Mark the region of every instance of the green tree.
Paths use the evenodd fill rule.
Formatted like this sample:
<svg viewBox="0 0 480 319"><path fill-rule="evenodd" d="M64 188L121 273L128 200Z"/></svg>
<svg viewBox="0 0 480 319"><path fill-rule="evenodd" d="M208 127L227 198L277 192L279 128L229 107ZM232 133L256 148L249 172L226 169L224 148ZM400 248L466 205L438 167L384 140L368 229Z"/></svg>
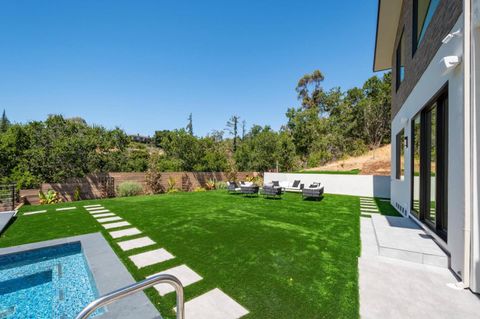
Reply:
<svg viewBox="0 0 480 319"><path fill-rule="evenodd" d="M188 119L188 123L186 127L187 132L191 135L193 136L194 135L193 132L193 120L192 113L190 113Z"/></svg>
<svg viewBox="0 0 480 319"><path fill-rule="evenodd" d="M5 132L6 132L11 123L10 122L6 114L6 112L4 108L0 122L0 132L4 133Z"/></svg>
<svg viewBox="0 0 480 319"><path fill-rule="evenodd" d="M227 121L226 128L227 132L231 135L233 136L233 152L235 153L237 149L238 129L238 125L240 118L239 116L235 115L234 115Z"/></svg>

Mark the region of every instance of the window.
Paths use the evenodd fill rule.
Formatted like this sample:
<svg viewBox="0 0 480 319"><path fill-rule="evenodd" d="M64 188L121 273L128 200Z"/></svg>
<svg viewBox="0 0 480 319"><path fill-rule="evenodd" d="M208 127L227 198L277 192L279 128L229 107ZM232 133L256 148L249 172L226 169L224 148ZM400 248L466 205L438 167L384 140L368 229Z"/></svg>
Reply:
<svg viewBox="0 0 480 319"><path fill-rule="evenodd" d="M413 24L414 54L416 49L422 41L427 29L438 6L441 0L414 0L414 11Z"/></svg>
<svg viewBox="0 0 480 319"><path fill-rule="evenodd" d="M396 87L397 91L405 76L405 57L404 50L405 46L404 33L403 31L399 41L396 52Z"/></svg>
<svg viewBox="0 0 480 319"><path fill-rule="evenodd" d="M419 217L420 211L420 173L420 159L421 149L420 145L421 135L421 114L419 114L412 120L412 139L411 143L412 153L412 196L412 211L416 217Z"/></svg>
<svg viewBox="0 0 480 319"><path fill-rule="evenodd" d="M396 136L396 179L401 180L405 179L404 178L405 164L405 132L403 128Z"/></svg>

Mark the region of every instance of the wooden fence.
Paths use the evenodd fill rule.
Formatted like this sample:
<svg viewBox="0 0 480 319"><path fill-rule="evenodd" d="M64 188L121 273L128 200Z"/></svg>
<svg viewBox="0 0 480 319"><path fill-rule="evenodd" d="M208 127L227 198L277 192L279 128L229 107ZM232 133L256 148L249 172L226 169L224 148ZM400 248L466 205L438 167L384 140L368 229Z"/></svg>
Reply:
<svg viewBox="0 0 480 319"><path fill-rule="evenodd" d="M23 199L25 203L34 205L39 204L38 194L40 190L46 192L51 189L59 193L63 201L72 201L74 198L74 194L78 189L81 199L94 199L111 197L115 196L115 191L116 187L124 182L136 182L142 186L144 194L150 194L151 190L146 182L146 173L142 172L140 173L134 172L130 173L124 172L112 172L101 174L91 174L82 178L72 178L67 180L63 183L46 183L41 185L40 189L35 189L21 190L20 195ZM207 182L211 180L225 182L228 180L226 173L222 172L161 172L160 182L163 190L167 189L169 178L174 179L176 188L183 191L192 191L198 187L205 187ZM244 180L249 176L258 176L258 173L250 172L238 172L236 176L238 180Z"/></svg>

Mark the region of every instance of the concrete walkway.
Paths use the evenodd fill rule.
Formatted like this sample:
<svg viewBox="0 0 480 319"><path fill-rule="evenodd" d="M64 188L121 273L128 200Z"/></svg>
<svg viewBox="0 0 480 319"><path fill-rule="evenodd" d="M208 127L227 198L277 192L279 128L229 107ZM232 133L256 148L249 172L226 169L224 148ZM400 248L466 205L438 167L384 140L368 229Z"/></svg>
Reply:
<svg viewBox="0 0 480 319"><path fill-rule="evenodd" d="M467 290L458 290L450 287L458 281L448 269L386 257L379 255L376 234L371 218L361 218L361 224L362 255L359 259L360 314L362 319L375 319L396 318L423 319L427 318L446 319L454 318L471 319L480 317L480 297Z"/></svg>

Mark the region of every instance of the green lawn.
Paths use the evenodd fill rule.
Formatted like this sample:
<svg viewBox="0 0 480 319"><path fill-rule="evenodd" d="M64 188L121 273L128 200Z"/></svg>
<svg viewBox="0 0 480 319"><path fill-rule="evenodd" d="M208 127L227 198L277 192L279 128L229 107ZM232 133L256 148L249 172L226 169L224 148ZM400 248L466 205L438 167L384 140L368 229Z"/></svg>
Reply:
<svg viewBox="0 0 480 319"><path fill-rule="evenodd" d="M49 211L44 214L25 216L20 215L4 234L0 240L1 247L101 231L137 281L155 273L185 263L205 279L185 288L187 300L218 287L251 312L246 318L358 318L359 310L358 275L357 260L360 250L359 219L359 197L326 194L322 201L302 201L300 194L286 194L282 200L268 200L261 198L247 198L237 195L230 195L223 191L200 193L181 193L169 195L147 196L67 203L48 207ZM100 203L138 228L155 241L157 245L134 250L125 253L121 251L105 230L83 208L76 211L55 212L53 208L63 206L81 206L94 203ZM161 247L165 248L177 257L173 260L137 270L127 256ZM173 319L174 293L163 298L159 297L155 290L151 289L146 292L165 317ZM22 207L21 213L39 209L39 207Z"/></svg>

